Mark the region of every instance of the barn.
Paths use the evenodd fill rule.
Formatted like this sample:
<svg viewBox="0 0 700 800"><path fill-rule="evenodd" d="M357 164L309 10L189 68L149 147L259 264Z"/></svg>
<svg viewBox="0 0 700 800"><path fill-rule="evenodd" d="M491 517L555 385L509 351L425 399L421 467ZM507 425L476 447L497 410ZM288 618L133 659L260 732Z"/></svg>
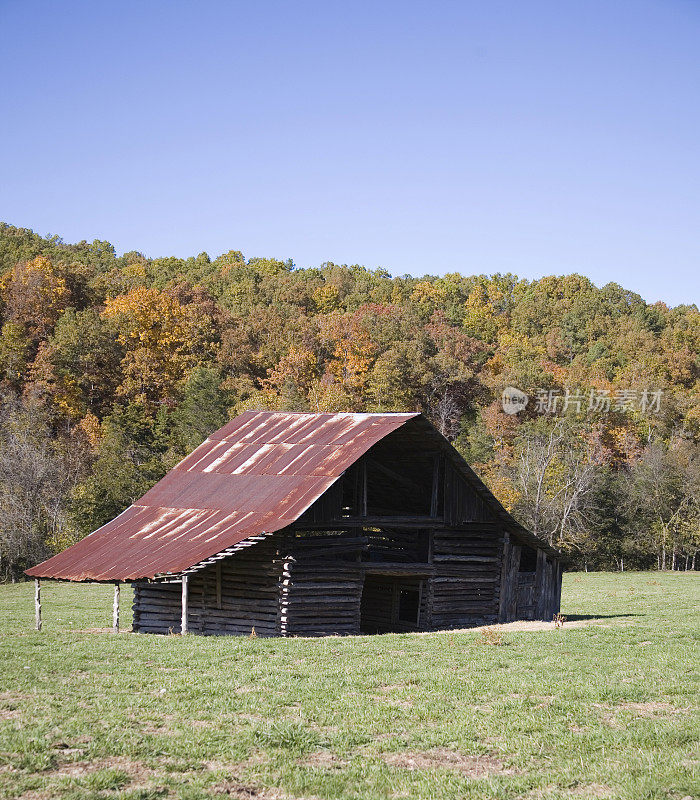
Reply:
<svg viewBox="0 0 700 800"><path fill-rule="evenodd" d="M445 438L419 413L297 413L253 411L241 414L211 436L122 514L78 543L26 572L36 580L37 624L40 628L40 578L114 583L116 596L123 581L134 584L133 631L144 633L250 634L253 627L258 636L313 636L441 630L525 619L550 620L559 610L562 566L560 554L515 521Z"/></svg>

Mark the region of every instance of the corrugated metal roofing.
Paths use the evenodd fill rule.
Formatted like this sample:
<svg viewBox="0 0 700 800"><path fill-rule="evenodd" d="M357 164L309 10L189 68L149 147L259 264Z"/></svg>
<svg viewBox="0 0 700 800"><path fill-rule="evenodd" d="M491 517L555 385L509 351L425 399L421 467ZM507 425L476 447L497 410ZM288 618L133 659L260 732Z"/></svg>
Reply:
<svg viewBox="0 0 700 800"><path fill-rule="evenodd" d="M74 580L130 580L178 573L252 536L274 532L291 524L336 481L338 477L373 445L419 414L347 414L260 412L245 412L217 431L122 514L68 549L25 572L30 576Z"/></svg>

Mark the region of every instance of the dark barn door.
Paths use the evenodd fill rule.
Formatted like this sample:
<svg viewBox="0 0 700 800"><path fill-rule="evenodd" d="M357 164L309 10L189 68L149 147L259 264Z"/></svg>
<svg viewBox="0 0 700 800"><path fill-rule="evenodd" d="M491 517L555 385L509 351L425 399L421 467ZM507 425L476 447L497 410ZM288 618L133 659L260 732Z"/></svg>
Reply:
<svg viewBox="0 0 700 800"><path fill-rule="evenodd" d="M416 631L420 629L420 610L422 590L422 581L415 578L373 574L365 576L362 594L360 628L362 633L371 634L379 633Z"/></svg>

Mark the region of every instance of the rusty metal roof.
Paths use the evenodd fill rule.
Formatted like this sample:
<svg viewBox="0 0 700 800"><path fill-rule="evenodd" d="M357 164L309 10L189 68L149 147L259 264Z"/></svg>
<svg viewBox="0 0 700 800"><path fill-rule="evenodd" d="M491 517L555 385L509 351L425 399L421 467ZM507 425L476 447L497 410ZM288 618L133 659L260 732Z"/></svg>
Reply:
<svg viewBox="0 0 700 800"><path fill-rule="evenodd" d="M419 414L385 414L252 412L243 413L211 436L122 514L58 555L26 571L29 576L80 581L90 580L105 581L130 580L179 573L253 536L274 532L291 524L341 476L369 448Z"/></svg>

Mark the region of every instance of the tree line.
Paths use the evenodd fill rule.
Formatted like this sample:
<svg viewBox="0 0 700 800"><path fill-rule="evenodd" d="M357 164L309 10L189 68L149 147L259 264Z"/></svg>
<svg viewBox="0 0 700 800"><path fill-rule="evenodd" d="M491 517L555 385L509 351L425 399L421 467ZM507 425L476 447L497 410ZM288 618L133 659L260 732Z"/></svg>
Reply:
<svg viewBox="0 0 700 800"><path fill-rule="evenodd" d="M121 512L224 421L246 409L337 411L422 411L457 448L507 508L530 529L567 553L573 566L590 569L696 569L700 537L700 314L696 306L653 304L612 282L600 289L581 275L551 276L529 282L511 275L392 276L385 270L327 263L315 268L298 268L289 260L245 257L235 249L218 257L148 258L136 251L119 256L107 241L70 243L2 223L0 233L0 579L18 579L26 567L80 539ZM522 390L530 400L515 414L502 403L507 386Z"/></svg>

